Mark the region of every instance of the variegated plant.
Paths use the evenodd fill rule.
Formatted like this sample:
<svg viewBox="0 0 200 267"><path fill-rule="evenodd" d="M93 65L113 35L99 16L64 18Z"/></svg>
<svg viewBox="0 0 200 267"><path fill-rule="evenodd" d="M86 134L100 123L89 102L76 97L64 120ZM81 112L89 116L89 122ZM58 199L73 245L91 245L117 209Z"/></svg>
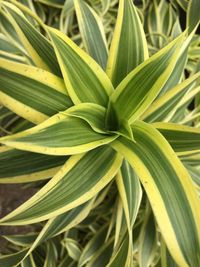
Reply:
<svg viewBox="0 0 200 267"><path fill-rule="evenodd" d="M24 248L17 252L0 258L0 266L12 266L20 263L24 266L43 266L42 260L35 265L33 255L38 255L37 247L46 242L46 258L44 266L57 266L51 264L56 261L56 245L60 234L66 232L61 241L68 254L64 256L59 266L170 266L170 262L181 267L198 267L200 263L200 220L198 191L199 185L198 170L200 146L199 113L199 97L195 100L196 106L194 114L183 117L187 105L200 91L199 83L200 72L196 72L187 79L181 80L190 43L193 37L198 20L193 4L189 5L188 14L196 16L189 25L188 29L152 56L149 57L148 47L144 31L137 10L131 0L120 0L116 25L109 51L102 22L94 10L81 0L73 0L85 52L61 31L45 25L39 17L25 6L15 1L1 1L1 19L4 31L23 54L26 64L17 62L4 53L0 59L0 100L2 105L31 123L26 124L26 130L0 138L3 145L0 149L0 183L15 183L34 182L51 178L36 194L19 207L0 220L1 225L24 225L47 221L40 233L23 236L6 236L7 239ZM89 242L82 250L79 246L76 235L72 230L82 222L96 234L86 238ZM194 127L187 126L188 120L198 126ZM139 245L134 242L139 237ZM33 20L32 25L26 16ZM36 28L42 29L43 35Z"/></svg>

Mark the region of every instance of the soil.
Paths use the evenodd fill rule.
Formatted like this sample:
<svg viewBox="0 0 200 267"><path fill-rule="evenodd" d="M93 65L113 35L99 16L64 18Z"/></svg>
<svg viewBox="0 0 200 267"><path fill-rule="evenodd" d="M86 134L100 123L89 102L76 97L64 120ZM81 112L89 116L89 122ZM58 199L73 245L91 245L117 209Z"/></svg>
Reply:
<svg viewBox="0 0 200 267"><path fill-rule="evenodd" d="M4 216L13 210L28 199L29 198L37 191L35 188L25 188L24 186L17 184L12 184L8 185L0 184L0 217ZM30 225L26 225L28 226L0 226L0 253L6 253L7 251L7 247L8 243L2 236L1 238L2 235L23 234L28 232L32 232L34 229L34 227Z"/></svg>

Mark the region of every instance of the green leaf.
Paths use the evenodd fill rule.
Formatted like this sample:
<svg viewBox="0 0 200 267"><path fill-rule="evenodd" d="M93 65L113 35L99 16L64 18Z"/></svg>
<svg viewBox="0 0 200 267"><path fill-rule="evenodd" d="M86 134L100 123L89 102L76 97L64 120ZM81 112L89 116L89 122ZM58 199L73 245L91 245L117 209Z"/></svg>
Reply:
<svg viewBox="0 0 200 267"><path fill-rule="evenodd" d="M175 86L180 82L183 77L184 71L185 66L187 62L188 52L188 48L193 37L195 32L195 29L192 30L183 44L181 48L180 54L175 65L174 69L169 78L166 82L161 91L159 94L159 96L161 96L167 92L169 90Z"/></svg>
<svg viewBox="0 0 200 267"><path fill-rule="evenodd" d="M27 65L13 62L5 59L0 59L0 82L1 84L0 89L0 93L1 103L8 108L20 116L32 122L37 124L45 120L50 116L60 111L65 110L73 105L68 95L64 84L62 79L42 69Z"/></svg>
<svg viewBox="0 0 200 267"><path fill-rule="evenodd" d="M156 241L157 243L156 236L156 228L154 220L154 217L150 207L147 204L147 208L143 224L141 230L139 238L139 249L138 247L139 253L139 258L140 266L143 267L150 267L153 262L155 256L156 248Z"/></svg>
<svg viewBox="0 0 200 267"><path fill-rule="evenodd" d="M174 68L172 73L171 74L169 79L168 79L160 92L158 97L162 96L175 86L182 80L183 76L184 69L187 61L188 55L188 50L186 47L185 50L180 56L178 59L176 64Z"/></svg>
<svg viewBox="0 0 200 267"><path fill-rule="evenodd" d="M101 134L93 131L93 129L84 120L74 117L68 116L63 113L59 113L39 125L19 133L12 135L0 138L0 142L9 146L22 150L45 154L52 155L70 155L85 152L97 147L108 143L115 139L118 135L113 135Z"/></svg>
<svg viewBox="0 0 200 267"><path fill-rule="evenodd" d="M46 256L44 264L44 267L55 267L56 265L58 254L57 256L57 251L55 245L56 244L52 244L54 243L50 241L48 242L47 243L47 249Z"/></svg>
<svg viewBox="0 0 200 267"><path fill-rule="evenodd" d="M27 52L24 47L13 26L9 20L9 19L6 13L1 10L0 15L1 28L1 32L8 38L9 42L19 50L21 54L25 55L23 56L28 56ZM1 52L2 54L2 51Z"/></svg>
<svg viewBox="0 0 200 267"><path fill-rule="evenodd" d="M197 80L200 76L200 72L199 72L184 81L176 86L172 89L168 91L163 95L158 97L146 111L142 114L141 119L146 121L147 122L156 122L162 121L170 116L174 109L184 97L191 89L191 88L195 86Z"/></svg>
<svg viewBox="0 0 200 267"><path fill-rule="evenodd" d="M87 217L93 206L94 200L94 198L89 201L78 206L69 211L55 217L49 220L43 228L41 232L39 234L30 248L29 253L33 251L35 247L39 245L43 242L64 232L66 232L76 226Z"/></svg>
<svg viewBox="0 0 200 267"><path fill-rule="evenodd" d="M74 14L74 0L67 0L69 1L65 1L65 2L62 9L60 16L60 20L59 25L60 30L65 33L69 33L71 29L70 27L72 26Z"/></svg>
<svg viewBox="0 0 200 267"><path fill-rule="evenodd" d="M82 0L75 0L74 2L75 6L76 14L78 21L78 23L84 45L87 51L102 68L104 69L106 68L108 52L105 34L102 22L100 18L93 9L89 7L89 5Z"/></svg>
<svg viewBox="0 0 200 267"><path fill-rule="evenodd" d="M79 260L81 253L80 247L77 240L75 240L71 238L66 238L62 241L62 245L66 248L68 256L69 255L76 263Z"/></svg>
<svg viewBox="0 0 200 267"><path fill-rule="evenodd" d="M26 248L30 246L34 241L37 237L37 233L27 233L29 234L24 234L8 235L3 235L3 239L4 238L8 241L18 246L26 247Z"/></svg>
<svg viewBox="0 0 200 267"><path fill-rule="evenodd" d="M17 55L10 53L2 51L0 51L0 58L13 61L14 62L22 63L27 64L27 61L25 57L20 55Z"/></svg>
<svg viewBox="0 0 200 267"><path fill-rule="evenodd" d="M73 263L74 263L72 259L67 255L66 255L59 264L58 267L64 267L68 266L71 267L75 267Z"/></svg>
<svg viewBox="0 0 200 267"><path fill-rule="evenodd" d="M102 15L105 15L108 11L111 4L111 0L101 0L102 10Z"/></svg>
<svg viewBox="0 0 200 267"><path fill-rule="evenodd" d="M61 214L82 204L92 198L110 182L120 167L121 163L121 157L113 150L106 146L99 148L91 151L85 154L76 155L71 157L55 176L40 190L36 194L15 210L0 220L0 224L13 225L25 225L28 223L34 223L54 217Z"/></svg>
<svg viewBox="0 0 200 267"><path fill-rule="evenodd" d="M127 231L127 224L126 219L124 215L124 212L122 202L120 198L117 198L115 202L114 209L115 210L113 214L112 219L110 223L111 226L111 223L114 227L115 225L114 243L114 248L116 248L119 243L120 245L120 238L122 234L121 234L123 230L123 226L125 226L126 227L125 230ZM108 230L109 235L107 236L107 240L110 234L111 236L111 232L109 233L110 230L112 230L112 228Z"/></svg>
<svg viewBox="0 0 200 267"><path fill-rule="evenodd" d="M63 112L63 114L74 117L82 119L88 123L94 131L98 132L99 133L106 133L105 125L106 109L103 107L99 105L91 103L83 103L76 105L68 109L67 111Z"/></svg>
<svg viewBox="0 0 200 267"><path fill-rule="evenodd" d="M167 141L163 138L161 134L151 126L143 122L136 122L133 127L136 143L121 137L112 143L112 147L122 154L129 162L136 172L140 179L146 192L162 235L167 245L169 250L177 264L183 267L196 266L200 265L200 260L198 252L200 251L200 231L199 227L200 223L200 217L198 212L199 200L195 190L190 176L173 151Z"/></svg>
<svg viewBox="0 0 200 267"><path fill-rule="evenodd" d="M63 0L37 0L37 1L50 7L62 8L64 4L65 1Z"/></svg>
<svg viewBox="0 0 200 267"><path fill-rule="evenodd" d="M169 252L163 240L161 242L161 259L162 267L179 267L175 262L169 253Z"/></svg>
<svg viewBox="0 0 200 267"><path fill-rule="evenodd" d="M174 10L171 3L169 3L165 1L160 1L158 9L159 9L160 17L162 24L161 30L162 32L165 36L169 36L171 32L172 26L174 25L175 21ZM163 40L164 42L164 39Z"/></svg>
<svg viewBox="0 0 200 267"><path fill-rule="evenodd" d="M22 246L29 246L28 250L26 250L26 254L21 254L21 259L19 256L18 261L16 264L20 264L20 262L25 260L30 254L31 256L31 252L35 250L36 247L55 236L59 235L59 234L67 231L72 228L78 224L87 217L92 207L94 200L94 199L91 200L69 211L57 216L56 217L49 220L43 228L39 234L23 235L12 235L4 236L7 240L15 244Z"/></svg>
<svg viewBox="0 0 200 267"><path fill-rule="evenodd" d="M58 59L68 92L74 104L77 104L87 102L95 103L103 106L107 106L109 97L113 90L112 84L111 83L107 76L98 64L87 54L81 49L69 38L64 34L57 30L52 28L48 28L48 31L54 46L55 51Z"/></svg>
<svg viewBox="0 0 200 267"><path fill-rule="evenodd" d="M191 176L196 187L200 189L200 170L199 166L189 166L191 165L184 163L186 164L184 164L190 175Z"/></svg>
<svg viewBox="0 0 200 267"><path fill-rule="evenodd" d="M7 267L16 266L21 259L26 255L28 249L24 249L24 250L18 252L3 256L0 256L0 266Z"/></svg>
<svg viewBox="0 0 200 267"><path fill-rule="evenodd" d="M109 54L107 69L107 73L112 82L115 87L124 79L126 75L146 59L148 58L148 52L147 43L145 37L144 31L138 14L136 8L131 0L120 0L119 2L118 15L117 19L114 33Z"/></svg>
<svg viewBox="0 0 200 267"><path fill-rule="evenodd" d="M150 36L150 38L152 45L156 47L156 48L160 48L162 45L162 40L161 36L158 36L162 33L161 26L162 28L162 23L160 14L157 1L155 0L153 0L149 9L148 16L148 22L147 20L148 29Z"/></svg>
<svg viewBox="0 0 200 267"><path fill-rule="evenodd" d="M199 13L200 7L200 1L198 0L190 0L188 3L187 11L186 15L187 13L187 21L186 19L187 27L188 27L190 32L192 32L194 28L198 25L199 25L200 19L200 11Z"/></svg>
<svg viewBox="0 0 200 267"><path fill-rule="evenodd" d="M173 39L175 38L182 33L182 31L179 19L180 18L176 17L176 20L173 26L171 31L171 35Z"/></svg>
<svg viewBox="0 0 200 267"><path fill-rule="evenodd" d="M188 5L188 0L176 0L177 3L186 13Z"/></svg>
<svg viewBox="0 0 200 267"><path fill-rule="evenodd" d="M98 231L95 234L89 241L85 246L79 259L78 266L80 266L80 267L84 265L88 262L89 262L92 257L96 251L102 247L105 242L106 238L107 230L107 225L103 227Z"/></svg>
<svg viewBox="0 0 200 267"><path fill-rule="evenodd" d="M109 104L107 116L107 127L115 128L120 129L120 125L124 120L133 123L150 105L158 94L168 79L171 74L179 56L179 54L184 35L182 35L164 48L140 65L129 74L120 84L112 95Z"/></svg>
<svg viewBox="0 0 200 267"><path fill-rule="evenodd" d="M186 155L180 155L181 162L182 161L185 165L185 163L190 165L193 166L199 166L200 160L200 153L189 153Z"/></svg>
<svg viewBox="0 0 200 267"><path fill-rule="evenodd" d="M139 180L136 174L132 168L127 161L124 161L119 172L116 177L116 181L121 199L126 217L128 227L131 229L133 226L135 222L138 212L142 197L142 191Z"/></svg>
<svg viewBox="0 0 200 267"><path fill-rule="evenodd" d="M12 149L5 147L0 147L0 183L20 183L36 181L46 179L53 177L63 164L66 162L67 158L66 156L58 157L41 154L23 151Z"/></svg>
<svg viewBox="0 0 200 267"><path fill-rule="evenodd" d="M170 123L155 123L153 124L152 124L166 139L172 147L175 152L179 155L184 155L184 154L200 152L200 129L192 127L186 126Z"/></svg>
<svg viewBox="0 0 200 267"><path fill-rule="evenodd" d="M32 255L30 255L21 263L21 267L37 267L35 263L34 259Z"/></svg>
<svg viewBox="0 0 200 267"><path fill-rule="evenodd" d="M199 116L198 112L198 108L194 108L194 110L189 113L188 114L187 108L192 101L195 97L196 95L200 93L200 86L196 87L191 89L182 99L174 109L168 117L167 120L168 121L174 122L178 124L186 124L189 122L188 126L193 124L193 121L195 125L195 121L198 121L198 116ZM198 127L197 124L196 126ZM190 122L191 120L191 124Z"/></svg>
<svg viewBox="0 0 200 267"><path fill-rule="evenodd" d="M131 257L132 259L130 248L129 236L130 235L126 234L119 247L110 260L110 262L105 266L108 267L120 267L125 266L130 267L131 265Z"/></svg>
<svg viewBox="0 0 200 267"><path fill-rule="evenodd" d="M50 70L55 74L61 76L60 70L55 54L54 50L51 44L48 39L43 36L40 32L35 29L18 8L10 3L3 1L3 6L6 11L4 13L15 30L20 39L31 58L34 62L36 66L49 71Z"/></svg>
<svg viewBox="0 0 200 267"><path fill-rule="evenodd" d="M5 34L0 33L0 48L1 52L4 51L10 53L16 54L20 54L21 53L20 49L16 46L15 45L15 44L8 39Z"/></svg>
<svg viewBox="0 0 200 267"><path fill-rule="evenodd" d="M114 242L113 237L103 244L103 245L100 249L96 251L95 255L93 257L87 265L87 267L99 267L106 266L109 261L112 254L113 248L113 244Z"/></svg>

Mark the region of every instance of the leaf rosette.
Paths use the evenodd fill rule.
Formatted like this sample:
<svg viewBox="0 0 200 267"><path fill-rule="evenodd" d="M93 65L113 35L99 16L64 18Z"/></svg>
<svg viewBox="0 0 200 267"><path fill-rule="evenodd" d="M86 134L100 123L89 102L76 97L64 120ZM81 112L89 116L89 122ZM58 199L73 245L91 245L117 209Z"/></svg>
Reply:
<svg viewBox="0 0 200 267"><path fill-rule="evenodd" d="M199 246L200 234L200 217L198 213L199 200L189 173L177 156L200 152L200 133L199 129L163 121L169 114L168 110L174 110L181 99L197 83L200 72L177 85L173 84L174 72L178 75L177 62L184 57L192 37L193 32L188 35L186 31L149 58L147 43L138 13L132 1L120 1L118 16L110 50L108 56L104 32L96 14L83 1L75 0L75 7L87 52L81 49L65 34L38 21L45 30L49 38L43 37L24 16L28 10L21 5L2 2L2 16L12 25L35 66L28 65L0 58L1 103L25 119L37 125L24 131L0 138L0 142L6 146L1 149L0 164L4 165L0 172L0 181L10 183L34 181L54 177L32 197L19 207L0 220L1 225L24 225L49 220L43 231L35 240L31 248L22 252L19 256L21 260L46 238L52 235L51 226L59 222L66 213L80 208L80 214L87 209L90 201L115 178L124 211L127 227L117 251L112 257L108 266L130 266L132 243L131 233L140 207L143 189L146 193L160 231L170 253L178 265L184 267L199 266L200 262ZM94 25L90 33L88 25L91 19ZM8 172L11 160L15 171ZM162 89L171 86L165 94L161 95ZM125 253L124 262L120 264L120 256ZM92 42L96 33L98 42ZM20 166L21 172L16 168ZM54 234L60 233L60 229Z"/></svg>

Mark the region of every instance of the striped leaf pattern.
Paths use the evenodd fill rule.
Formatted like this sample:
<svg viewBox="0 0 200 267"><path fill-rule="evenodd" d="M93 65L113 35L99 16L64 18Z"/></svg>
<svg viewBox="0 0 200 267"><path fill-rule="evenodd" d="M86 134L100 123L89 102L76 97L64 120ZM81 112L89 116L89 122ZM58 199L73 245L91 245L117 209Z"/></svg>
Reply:
<svg viewBox="0 0 200 267"><path fill-rule="evenodd" d="M178 155L190 153L196 153L200 152L200 129L186 126L179 125L171 123L154 123L153 126L159 130L159 131L166 139L172 147L174 151L175 151L179 154Z"/></svg>
<svg viewBox="0 0 200 267"><path fill-rule="evenodd" d="M41 154L24 151L13 149L6 147L0 147L0 183L16 183L29 182L46 179L53 177L60 168L67 160L67 156L58 157Z"/></svg>
<svg viewBox="0 0 200 267"><path fill-rule="evenodd" d="M199 228L198 226L200 222L199 214L196 213L199 201L190 177L189 175L169 145L164 139L153 127L141 122L136 122L133 127L136 143L134 143L121 137L118 140L114 141L112 146L118 151L124 155L131 165L136 171L143 185L146 192L155 216L169 250L178 264L181 266L198 266L199 262L199 256L196 252L200 251L199 242Z"/></svg>
<svg viewBox="0 0 200 267"><path fill-rule="evenodd" d="M56 30L52 28L48 28L48 31L54 46L59 63L61 67L62 72L66 85L69 94L74 104L82 103L87 102L95 103L103 106L107 105L109 99L108 96L112 93L113 89L112 85L110 81L107 76L98 64L87 54L82 50L73 42L67 36Z"/></svg>
<svg viewBox="0 0 200 267"><path fill-rule="evenodd" d="M11 254L0 256L0 266L61 267L69 266L104 267L163 266L200 267L200 217L198 212L200 191L199 168L200 152L199 66L198 62L199 37L195 33L198 21L197 1L175 1L175 4L167 1L142 1L141 7L134 5L132 0L107 1L63 0L49 1L11 0L1 1L0 20L2 25L0 39L0 144L0 184L26 183L25 187L34 186L39 190L21 205L0 219L0 225L17 226L36 224L33 232L27 235L20 234L4 235L5 239L10 242ZM178 4L187 12L187 24L190 28L182 33L176 11ZM112 27L116 23L114 33Z"/></svg>
<svg viewBox="0 0 200 267"><path fill-rule="evenodd" d="M117 19L114 33L109 54L107 68L107 73L111 80L114 86L117 87L120 82L125 78L125 76L141 63L148 58L148 51L147 44L141 22L138 14L136 9L131 0L119 0L119 10Z"/></svg>
<svg viewBox="0 0 200 267"><path fill-rule="evenodd" d="M91 151L85 154L82 154L71 157L55 176L37 193L31 198L14 211L2 219L0 221L1 223L5 223L11 225L22 225L42 221L63 213L85 202L94 196L110 182L118 170L121 164L121 156L117 155L114 150L106 146ZM55 200L54 202L50 202L51 198Z"/></svg>
<svg viewBox="0 0 200 267"><path fill-rule="evenodd" d="M88 151L101 145L106 144L115 139L118 135L111 136L94 132L87 122L75 117L71 117L61 113L58 114L53 116L49 119L39 125L25 131L12 135L0 138L1 142L6 145L23 150L50 155L69 155L76 154ZM50 138L51 144L49 141Z"/></svg>
<svg viewBox="0 0 200 267"><path fill-rule="evenodd" d="M67 89L66 89L62 79L42 69L26 65L3 59L0 59L0 83L1 81L0 91L1 103L5 106L12 110L17 114L26 119L36 124L37 124L45 120L49 117L60 111L65 110L71 106L72 106L72 102L67 93Z"/></svg>
<svg viewBox="0 0 200 267"><path fill-rule="evenodd" d="M147 214L145 217L145 219L141 229L141 232L139 238L139 258L141 267L147 267L151 265L154 259L156 250L156 227L151 209L147 206L148 207L146 212Z"/></svg>
<svg viewBox="0 0 200 267"><path fill-rule="evenodd" d="M120 127L120 123L124 120L126 120L132 123L138 118L151 103L153 101L160 91L172 72L178 57L178 52L179 54L181 44L183 41L183 36L181 36L163 49L154 55L132 71L120 84L112 95L109 104L107 118L107 125L110 127ZM144 75L146 78L144 81Z"/></svg>
<svg viewBox="0 0 200 267"><path fill-rule="evenodd" d="M126 214L127 224L132 228L135 222L139 208L142 196L142 190L140 185L139 180L136 174L132 168L127 161L124 161L121 168L121 172L117 174L116 180L118 188L124 208L125 214Z"/></svg>
<svg viewBox="0 0 200 267"><path fill-rule="evenodd" d="M31 24L25 17L21 11L15 6L7 2L3 2L4 7L7 12L5 14L8 18L9 21L15 30L19 38L30 55L36 65L37 66L46 70L51 70L55 74L60 76L60 69L54 52L53 47L47 38L46 38L34 28Z"/></svg>
<svg viewBox="0 0 200 267"><path fill-rule="evenodd" d="M183 100L184 96L195 86L200 76L200 72L198 72L198 73L187 79L170 90L163 95L157 98L147 110L142 114L141 118L147 122L151 122L162 121L169 117L169 116L177 106L181 100Z"/></svg>
<svg viewBox="0 0 200 267"><path fill-rule="evenodd" d="M76 0L74 1L76 13L78 21L82 39L83 39L84 45L89 55L91 55L98 64L104 69L106 68L108 53L106 38L102 22L101 20L94 10L89 7L89 5L82 0Z"/></svg>
<svg viewBox="0 0 200 267"><path fill-rule="evenodd" d="M28 250L25 250L26 254L22 253L20 255L17 260L16 264L23 264L23 262L27 260L31 255L31 253L34 249L45 241L63 232L67 231L77 224L77 223L82 221L88 214L92 207L92 205L94 201L94 199L93 199L88 202L87 202L68 212L66 212L53 218L49 220L38 235L36 234L32 234L28 236L24 237L24 235L4 236L7 240L15 244L22 246L29 246ZM0 259L0 264L1 262L1 257Z"/></svg>

